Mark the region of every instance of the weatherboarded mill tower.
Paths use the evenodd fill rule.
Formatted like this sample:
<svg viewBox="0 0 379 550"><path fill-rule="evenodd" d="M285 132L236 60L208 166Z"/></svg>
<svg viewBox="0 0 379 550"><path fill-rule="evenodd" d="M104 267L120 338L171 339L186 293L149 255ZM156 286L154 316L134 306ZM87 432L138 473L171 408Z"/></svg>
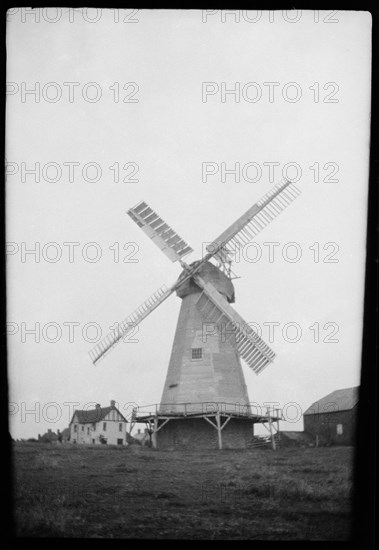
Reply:
<svg viewBox="0 0 379 550"><path fill-rule="evenodd" d="M230 339L226 338L225 332L234 330L228 324L218 326L211 322L200 310L197 304L203 291L190 279L177 288L176 293L182 300L173 346L159 411L161 415L168 414L185 412L191 416L185 422L180 418L170 420L165 427L157 433L157 443L159 447L174 447L191 446L205 448L217 448L217 431L204 419L203 414L226 411L247 414L250 410L247 389L239 356ZM221 295L230 303L234 303L234 288L230 278L225 275L219 268L208 262L201 267L199 274L205 281L210 282ZM229 425L225 426L222 436L224 447L245 447L252 433L251 422L232 417Z"/></svg>
<svg viewBox="0 0 379 550"><path fill-rule="evenodd" d="M169 411L178 409L177 404L188 402L193 404L188 409L192 411L200 409L197 404L218 402L233 403L239 403L243 406L248 407L248 395L240 361L237 351L230 341L225 338L225 331L228 327L219 327L210 322L197 306L202 290L190 279L177 288L176 293L182 300L171 356L161 402L160 411ZM211 283L215 288L229 303L234 302L234 288L232 282L222 271L212 264L208 262L202 266L199 274L204 280Z"/></svg>
<svg viewBox="0 0 379 550"><path fill-rule="evenodd" d="M288 180L277 185L263 197L207 247L207 254L200 260L187 265L182 258L193 250L164 220L143 201L128 211L129 215L172 262L179 261L183 270L177 281L169 287L163 286L159 289L90 351L91 360L96 364L138 324L174 292L182 301L169 364L160 405L136 408L130 424L145 422L151 434L153 445L160 448L246 448L253 437L253 424L260 422L267 425L272 435L274 422L278 422L281 416L279 410L251 411L240 358L257 374L274 360L275 354L259 336L230 305L235 299L231 263L238 249L249 242L299 195L299 190Z"/></svg>

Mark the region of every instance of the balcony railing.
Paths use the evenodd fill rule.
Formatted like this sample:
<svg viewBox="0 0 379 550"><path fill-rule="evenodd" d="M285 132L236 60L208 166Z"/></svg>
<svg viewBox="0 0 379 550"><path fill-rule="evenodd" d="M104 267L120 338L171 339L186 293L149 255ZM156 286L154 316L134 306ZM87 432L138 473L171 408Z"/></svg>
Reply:
<svg viewBox="0 0 379 550"><path fill-rule="evenodd" d="M282 413L281 409L270 407L261 407L256 404L247 404L220 402L186 402L184 403L160 403L143 406L135 407L132 414L132 420L138 419L138 417L157 416L176 416L211 415L219 413L222 415L229 415L245 417L255 417L269 418L273 421L277 421L282 419Z"/></svg>

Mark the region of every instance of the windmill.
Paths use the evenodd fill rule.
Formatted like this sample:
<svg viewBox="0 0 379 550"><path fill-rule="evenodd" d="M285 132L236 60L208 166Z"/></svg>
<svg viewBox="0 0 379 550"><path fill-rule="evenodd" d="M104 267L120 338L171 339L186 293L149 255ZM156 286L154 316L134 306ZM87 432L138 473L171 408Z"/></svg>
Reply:
<svg viewBox="0 0 379 550"><path fill-rule="evenodd" d="M181 433L182 438L193 441L197 436L206 440L210 437L204 430L208 423L217 429L219 447L222 447L221 432L230 421L227 431L232 441L246 440L246 423L240 420L269 421L271 430L271 416L256 415L251 412L247 390L241 364L241 357L256 375L274 361L275 354L256 332L250 327L230 304L234 302L233 270L230 266L239 248L249 243L301 193L291 181L285 180L274 187L211 243L206 246L206 253L201 259L188 264L182 259L194 250L143 200L126 212L131 218L163 252L173 262L178 261L183 269L178 279L170 286L162 286L93 348L89 353L93 363L97 364L139 324L174 292L182 299L169 365L160 405L155 407L155 411L142 413L139 418L134 414L133 421L146 421L154 435L153 442L157 444L158 431L160 440L173 445ZM178 421L184 419L191 420L177 429L172 421L170 431L166 425L171 420Z"/></svg>

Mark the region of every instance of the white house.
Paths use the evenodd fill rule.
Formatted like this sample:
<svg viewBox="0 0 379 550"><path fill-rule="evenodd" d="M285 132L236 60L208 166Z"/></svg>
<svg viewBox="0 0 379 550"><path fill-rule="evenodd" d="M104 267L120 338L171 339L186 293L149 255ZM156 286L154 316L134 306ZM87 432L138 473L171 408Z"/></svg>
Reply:
<svg viewBox="0 0 379 550"><path fill-rule="evenodd" d="M127 445L127 421L125 418L115 406L115 401L112 400L110 406L106 407L102 407L98 403L95 409L87 410L75 410L69 426L70 432L70 442L76 444L102 444Z"/></svg>

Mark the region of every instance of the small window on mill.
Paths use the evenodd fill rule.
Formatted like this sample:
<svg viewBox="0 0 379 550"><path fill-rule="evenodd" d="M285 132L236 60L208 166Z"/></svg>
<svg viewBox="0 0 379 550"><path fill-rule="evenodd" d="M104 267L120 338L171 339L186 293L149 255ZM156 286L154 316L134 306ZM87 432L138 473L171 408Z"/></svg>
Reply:
<svg viewBox="0 0 379 550"><path fill-rule="evenodd" d="M202 359L202 348L192 348L192 360L197 360Z"/></svg>

